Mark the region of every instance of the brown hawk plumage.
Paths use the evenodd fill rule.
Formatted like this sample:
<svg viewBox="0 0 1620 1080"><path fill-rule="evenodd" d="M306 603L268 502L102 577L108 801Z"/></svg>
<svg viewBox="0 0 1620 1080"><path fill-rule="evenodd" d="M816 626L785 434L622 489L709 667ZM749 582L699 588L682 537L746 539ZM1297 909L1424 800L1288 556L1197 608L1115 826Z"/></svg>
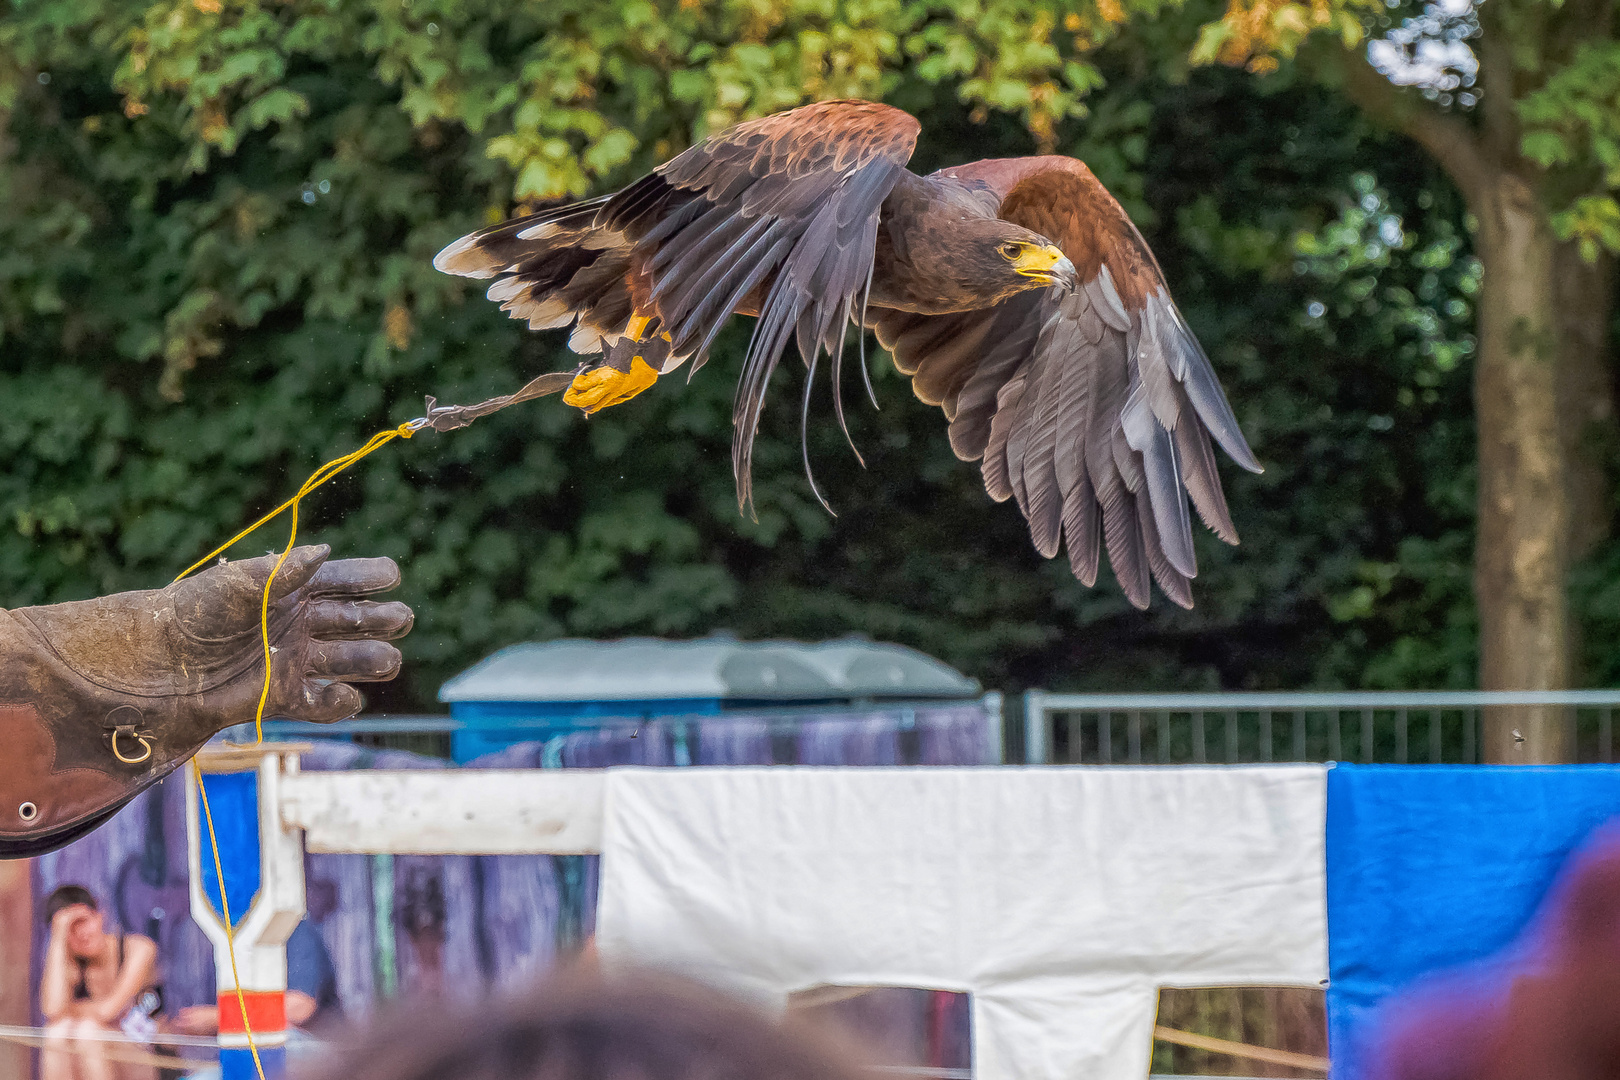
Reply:
<svg viewBox="0 0 1620 1080"><path fill-rule="evenodd" d="M571 327L570 347L601 359L575 377L565 400L590 412L626 400L684 362L700 367L717 333L734 312L758 317L736 397L733 461L741 507L751 500L751 452L770 377L791 337L808 365L805 405L821 353L829 356L836 388L848 324L872 328L923 401L943 407L957 456L980 461L990 497L1017 500L1040 554L1053 558L1063 542L1076 577L1092 586L1103 547L1131 603L1146 608L1152 579L1176 603L1190 608L1196 566L1187 501L1222 540L1237 543L1212 452L1211 437L1242 467L1259 471L1208 360L1174 304L1156 260L1126 213L1081 161L1057 156L988 160L920 176L906 170L920 124L901 110L865 101L829 101L750 121L705 140L615 194L515 219L455 241L434 259L440 271L494 280L487 295L535 329Z"/></svg>

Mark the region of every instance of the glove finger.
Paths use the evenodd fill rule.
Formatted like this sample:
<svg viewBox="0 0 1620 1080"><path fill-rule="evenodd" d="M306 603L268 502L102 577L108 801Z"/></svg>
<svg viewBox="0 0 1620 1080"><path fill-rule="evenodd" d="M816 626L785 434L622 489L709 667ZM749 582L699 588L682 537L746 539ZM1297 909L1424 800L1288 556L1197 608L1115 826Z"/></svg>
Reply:
<svg viewBox="0 0 1620 1080"><path fill-rule="evenodd" d="M349 682L383 681L393 678L401 664L401 655L398 649L382 641L361 640L357 641L314 641L309 646L310 673L315 677L338 679Z"/></svg>
<svg viewBox="0 0 1620 1080"><path fill-rule="evenodd" d="M258 623L265 582L280 556L269 555L214 566L169 587L176 613L190 634L204 639L225 638L245 631ZM270 600L274 602L308 582L331 552L325 544L293 548L277 576Z"/></svg>
<svg viewBox="0 0 1620 1080"><path fill-rule="evenodd" d="M402 637L412 629L414 618L412 610L403 603L327 599L314 601L305 608L306 626L310 637L325 640L358 640L365 639L390 640Z"/></svg>
<svg viewBox="0 0 1620 1080"><path fill-rule="evenodd" d="M291 550L276 576L269 597L273 604L309 582L317 573L330 554L330 545L321 544L300 546ZM258 590L262 590L264 582L276 564L279 555L267 555L237 564L249 573Z"/></svg>
<svg viewBox="0 0 1620 1080"><path fill-rule="evenodd" d="M320 683L306 679L303 684L302 700L296 705L278 710L285 715L296 720L319 723L331 723L353 716L361 709L363 702L361 694L355 687L343 682Z"/></svg>
<svg viewBox="0 0 1620 1080"><path fill-rule="evenodd" d="M326 562L310 582L310 595L315 597L338 596L358 596L392 589L399 584L401 577L398 565L390 557L352 558Z"/></svg>

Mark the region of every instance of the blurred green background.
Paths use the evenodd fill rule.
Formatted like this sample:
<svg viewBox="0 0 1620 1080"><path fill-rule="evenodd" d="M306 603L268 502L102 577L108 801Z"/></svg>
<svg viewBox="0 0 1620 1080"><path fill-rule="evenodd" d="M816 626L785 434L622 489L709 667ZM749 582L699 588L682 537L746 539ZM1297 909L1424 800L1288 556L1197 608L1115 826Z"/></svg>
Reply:
<svg viewBox="0 0 1620 1080"><path fill-rule="evenodd" d="M372 695L374 708L427 709L441 679L505 643L561 635L700 635L713 629L813 639L856 631L916 646L1003 690L1474 686L1477 626L1471 585L1475 484L1471 333L1480 274L1462 201L1431 160L1286 61L1269 74L1186 64L1186 48L1217 8L1194 4L1094 45L1056 36L1058 85L1019 75L1017 34L996 29L1000 7L1075 28L1042 5L783 5L821 29L823 52L809 78L803 28L788 60L773 45L772 5L500 4L155 3L16 3L0 32L0 602L18 606L160 584L292 490L312 468L421 411L423 395L470 402L572 362L559 332L530 334L466 282L434 273L429 259L446 241L547 198L611 190L726 120L840 92L880 95L924 120L914 170L1047 148L1081 157L1123 201L1158 254L1179 304L1212 357L1265 474L1222 466L1241 547L1198 536L1197 608L1132 611L1106 573L1093 591L1033 553L1016 508L987 500L976 469L951 455L941 415L919 403L875 346L871 363L882 412L857 403L850 424L867 470L843 446L824 387L813 402L811 453L837 518L816 506L797 461L800 364L783 364L756 459L758 522L737 514L729 456L731 391L752 320L739 319L692 383L673 378L589 422L554 398L519 406L451 435L424 434L382 450L309 501L302 535L346 554L396 557L417 617L404 678ZM1591 643L1620 626L1620 547L1605 542L1578 571L1577 607ZM1582 678L1612 682L1616 662L1594 645ZM252 555L285 543L279 522L237 549ZM889 9L928 9L896 36Z"/></svg>

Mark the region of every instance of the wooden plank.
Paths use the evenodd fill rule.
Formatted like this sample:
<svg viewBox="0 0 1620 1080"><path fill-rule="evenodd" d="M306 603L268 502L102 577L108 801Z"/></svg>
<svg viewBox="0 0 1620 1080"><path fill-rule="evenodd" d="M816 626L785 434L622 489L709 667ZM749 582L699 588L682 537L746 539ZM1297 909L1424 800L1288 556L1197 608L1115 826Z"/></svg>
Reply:
<svg viewBox="0 0 1620 1080"><path fill-rule="evenodd" d="M279 741L269 741L262 743L224 743L207 745L195 755L196 763L206 772L236 772L256 769L266 754L296 755L311 749L313 745L307 742Z"/></svg>
<svg viewBox="0 0 1620 1080"><path fill-rule="evenodd" d="M1329 1059L1315 1056L1256 1046L1155 1025L1154 1037L1160 1041L1259 1062L1328 1073Z"/></svg>
<svg viewBox="0 0 1620 1080"><path fill-rule="evenodd" d="M603 822L604 773L596 770L481 770L302 772L282 778L281 816L284 826L304 829L306 850L320 853L457 854L599 854Z"/></svg>

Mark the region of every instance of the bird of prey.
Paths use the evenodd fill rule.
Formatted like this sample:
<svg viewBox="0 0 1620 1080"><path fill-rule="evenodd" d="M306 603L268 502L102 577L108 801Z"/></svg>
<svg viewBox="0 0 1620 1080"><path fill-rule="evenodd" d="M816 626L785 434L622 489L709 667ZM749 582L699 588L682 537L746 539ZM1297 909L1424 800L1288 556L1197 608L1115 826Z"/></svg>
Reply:
<svg viewBox="0 0 1620 1080"><path fill-rule="evenodd" d="M708 138L616 193L532 214L468 235L440 251L433 264L447 273L494 280L486 295L535 329L571 327L570 347L587 357L563 399L589 413L627 400L688 360L694 373L732 313L757 316L735 401L733 459L740 509L751 502L751 451L771 376L791 337L808 367L804 410L821 353L829 357L840 425L839 372L848 323L873 330L922 401L943 407L956 456L981 463L989 496L1017 500L1038 552L1051 559L1064 541L1075 576L1092 586L1103 547L1130 603L1147 608L1152 578L1172 601L1190 608L1196 566L1187 497L1208 527L1229 544L1238 542L1216 468L1210 437L1246 470L1260 471L1206 356L1173 302L1156 259L1122 208L1081 161L1059 156L985 160L920 176L905 169L921 127L911 115L883 104L843 99L813 104L744 123Z"/></svg>

